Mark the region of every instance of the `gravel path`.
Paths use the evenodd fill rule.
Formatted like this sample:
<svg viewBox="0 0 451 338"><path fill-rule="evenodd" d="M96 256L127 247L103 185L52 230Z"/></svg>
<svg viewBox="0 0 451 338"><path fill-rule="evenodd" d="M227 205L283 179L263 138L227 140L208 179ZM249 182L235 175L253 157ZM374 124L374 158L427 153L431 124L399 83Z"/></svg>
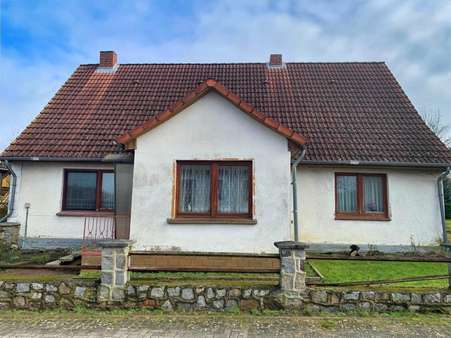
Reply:
<svg viewBox="0 0 451 338"><path fill-rule="evenodd" d="M387 337L451 337L451 316L437 315L402 317L335 317L233 316L203 315L138 315L132 314L117 316L64 314L47 316L43 314L10 314L0 313L0 337L66 337L174 337L250 338L257 337Z"/></svg>

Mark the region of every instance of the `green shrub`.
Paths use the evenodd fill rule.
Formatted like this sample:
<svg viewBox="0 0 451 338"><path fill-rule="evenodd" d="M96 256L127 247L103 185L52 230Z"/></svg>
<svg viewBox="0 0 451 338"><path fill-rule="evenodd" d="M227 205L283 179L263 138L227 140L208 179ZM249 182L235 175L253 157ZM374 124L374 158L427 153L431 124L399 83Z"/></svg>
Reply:
<svg viewBox="0 0 451 338"><path fill-rule="evenodd" d="M446 219L451 219L451 203L447 203L446 205L445 203L445 213Z"/></svg>
<svg viewBox="0 0 451 338"><path fill-rule="evenodd" d="M0 205L0 218L4 217L6 215L7 211L8 207L7 209L7 205L1 204Z"/></svg>

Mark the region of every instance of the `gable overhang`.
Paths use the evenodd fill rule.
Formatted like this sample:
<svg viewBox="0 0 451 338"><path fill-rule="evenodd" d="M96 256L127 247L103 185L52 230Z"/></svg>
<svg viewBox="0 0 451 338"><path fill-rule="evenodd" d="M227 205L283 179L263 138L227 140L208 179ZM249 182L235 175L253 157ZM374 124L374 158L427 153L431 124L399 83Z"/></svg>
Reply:
<svg viewBox="0 0 451 338"><path fill-rule="evenodd" d="M215 91L230 102L235 106L255 120L279 134L285 137L295 144L302 145L306 144L306 139L300 134L291 129L261 112L257 110L250 104L242 99L217 81L212 79L208 79L202 83L194 90L181 99L172 104L168 109L156 115L141 125L128 132L116 138L117 142L124 145L129 149L134 149L136 138L153 129L159 125L165 122L197 101L211 91Z"/></svg>

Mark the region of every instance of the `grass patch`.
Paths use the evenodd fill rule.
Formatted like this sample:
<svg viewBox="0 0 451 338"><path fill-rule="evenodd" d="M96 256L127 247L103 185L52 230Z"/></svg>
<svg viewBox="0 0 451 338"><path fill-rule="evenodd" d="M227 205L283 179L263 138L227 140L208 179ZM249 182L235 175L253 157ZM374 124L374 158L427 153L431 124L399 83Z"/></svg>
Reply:
<svg viewBox="0 0 451 338"><path fill-rule="evenodd" d="M43 274L42 271L38 272L35 274L15 272L0 272L0 281L7 281L14 282L19 281L28 282L48 282L68 280L74 278L74 274L67 274L63 273L59 274Z"/></svg>
<svg viewBox="0 0 451 338"><path fill-rule="evenodd" d="M0 264L45 264L49 262L57 259L60 257L68 254L68 250L26 250L12 249L4 245L0 245Z"/></svg>
<svg viewBox="0 0 451 338"><path fill-rule="evenodd" d="M174 285L211 286L251 286L255 285L260 286L278 286L278 274L269 273L265 274L240 273L198 272L151 272L153 273L131 272L131 281L135 284L151 283L157 285Z"/></svg>
<svg viewBox="0 0 451 338"><path fill-rule="evenodd" d="M407 277L430 275L443 275L448 273L446 263L428 263L406 262L384 262L362 261L348 261L326 260L308 260L312 264L323 274L325 283L348 282L371 280L390 279L395 279ZM392 284L388 284L392 287L416 287L439 288L445 288L448 284L447 279L441 280L421 281Z"/></svg>

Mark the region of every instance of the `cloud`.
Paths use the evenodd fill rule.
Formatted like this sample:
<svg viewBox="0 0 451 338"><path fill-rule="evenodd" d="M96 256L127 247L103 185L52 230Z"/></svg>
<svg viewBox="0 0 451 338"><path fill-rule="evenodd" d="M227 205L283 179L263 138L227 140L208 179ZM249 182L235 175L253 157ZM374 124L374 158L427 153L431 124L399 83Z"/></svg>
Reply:
<svg viewBox="0 0 451 338"><path fill-rule="evenodd" d="M440 109L447 123L451 123L451 64L451 2L446 0L422 1L375 0L371 1L260 1L242 0L238 7L236 1L134 1L56 1L2 1L2 34L0 61L1 72L0 85L0 148L4 146L36 115L79 63L97 63L98 50L111 49L118 51L120 62L265 62L271 52L281 52L287 61L361 61L365 60L386 61L418 110Z"/></svg>

